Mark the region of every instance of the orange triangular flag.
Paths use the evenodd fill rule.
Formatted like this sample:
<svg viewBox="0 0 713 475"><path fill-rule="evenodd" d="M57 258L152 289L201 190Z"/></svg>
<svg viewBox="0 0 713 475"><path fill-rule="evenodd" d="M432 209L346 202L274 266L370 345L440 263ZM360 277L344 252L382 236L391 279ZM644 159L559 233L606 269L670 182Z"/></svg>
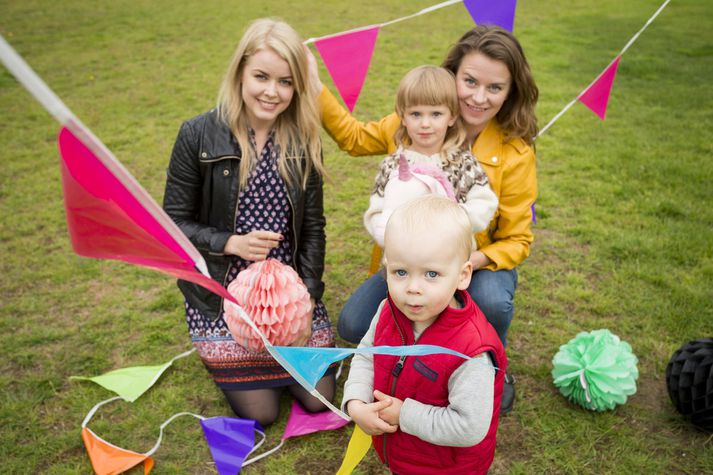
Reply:
<svg viewBox="0 0 713 475"><path fill-rule="evenodd" d="M616 58L605 70L577 99L599 116L601 120L605 120L606 111L613 83L621 56L617 56Z"/></svg>
<svg viewBox="0 0 713 475"><path fill-rule="evenodd" d="M123 449L113 445L103 440L86 427L82 428L82 437L94 470L97 475L116 475L124 472L142 463L144 464L144 474L148 475L154 466L154 460L146 454L141 454Z"/></svg>

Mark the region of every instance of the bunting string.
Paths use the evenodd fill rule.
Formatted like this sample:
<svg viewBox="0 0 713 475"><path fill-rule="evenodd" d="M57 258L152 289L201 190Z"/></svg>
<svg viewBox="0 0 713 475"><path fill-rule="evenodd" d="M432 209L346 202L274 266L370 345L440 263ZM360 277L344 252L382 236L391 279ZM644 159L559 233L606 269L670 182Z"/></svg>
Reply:
<svg viewBox="0 0 713 475"><path fill-rule="evenodd" d="M383 23L369 25L323 36L314 38L310 38L302 42L306 45L323 40L337 37L374 28L377 28L387 26L426 14L451 5L456 3L460 3L464 0L449 0L423 9L413 14L387 21Z"/></svg>
<svg viewBox="0 0 713 475"><path fill-rule="evenodd" d="M223 287L211 278L201 255L163 210L93 133L85 127L54 92L37 75L0 35L0 59L15 77L62 126L59 138L63 182L68 225L75 253L89 257L114 259L154 269L176 277L194 282L236 303ZM464 3L476 23L496 23L511 30L516 0L449 0L393 20L307 40L305 44L315 43L333 79L350 81L347 88L334 81L350 111L358 98L371 57L379 28L420 16L456 3ZM327 414L335 420L321 420L321 427L341 427L351 419L322 396L314 387L331 364L355 353L373 353L406 355L454 353L443 347L426 348L422 345L352 349L273 346L239 305L238 314L263 341L267 350L300 384L333 412ZM174 414L161 425L157 442L149 451L143 454L124 450L99 438L87 426L99 408L118 399L133 401L151 387L174 361L192 354L193 349L177 356L161 366L127 368L89 379L120 394L94 405L82 422L82 435L89 452L89 435L126 458L115 462L125 470L142 462L147 474L154 462L149 457L160 447L164 428L179 416L192 416L200 419L207 435L216 419L242 420L231 418L209 418L187 412ZM621 57L671 1L666 0L598 76L540 130L535 139L542 135L579 100L603 120L612 84ZM240 458L224 461L218 473L228 473L244 461ZM255 425L254 429L264 438L255 446L253 430L245 455L250 454L265 441L265 433ZM278 446L245 462L252 463L278 450L289 436L287 430ZM356 67L343 65L337 70L331 61L357 63ZM92 238L116 235L117 227L124 240ZM70 202L70 194L81 195L80 203ZM83 226L88 233L75 232L74 226ZM89 455L97 472L96 460ZM296 430L292 435L307 433ZM215 459L220 458L210 447ZM77 221L80 214L86 221ZM344 44L350 48L345 55Z"/></svg>
<svg viewBox="0 0 713 475"><path fill-rule="evenodd" d="M512 17L507 9L511 8L514 16L514 0L511 5L504 5L508 2L499 2L504 4L493 8L492 3L480 2L473 0L449 0L423 9L413 14L401 17L381 23L369 25L306 40L304 44L318 43L323 40L334 39L387 26L420 16L456 3L464 3L476 23L481 23L483 18L486 18L503 27L512 30ZM613 71L613 75L619 59L667 6L670 0L665 0L664 2L637 33L627 42L620 52L596 78L544 126L533 139L535 140L541 136L577 102L582 100L582 96L600 81L604 75ZM333 78L337 88L351 111L361 90L361 84L368 68L368 63L361 77L357 76L358 85L351 84L344 86L349 91L343 91L342 79L332 74L331 60L322 54L323 60ZM586 103L585 104L603 119L604 112L608 98L607 90L605 93L601 113L595 110ZM497 11L485 11L487 17L479 18L477 11L492 9ZM350 54L342 54L345 61L354 61L355 55L350 58ZM350 81L355 81L354 74L343 74ZM351 94L357 97L347 97Z"/></svg>
<svg viewBox="0 0 713 475"><path fill-rule="evenodd" d="M538 138L542 135L566 112L578 101L579 101L583 94L595 85L612 67L638 38L643 32L663 10L668 5L671 0L666 0L648 20L640 30L629 40L621 51L597 77L569 103L548 122L538 133L534 139Z"/></svg>

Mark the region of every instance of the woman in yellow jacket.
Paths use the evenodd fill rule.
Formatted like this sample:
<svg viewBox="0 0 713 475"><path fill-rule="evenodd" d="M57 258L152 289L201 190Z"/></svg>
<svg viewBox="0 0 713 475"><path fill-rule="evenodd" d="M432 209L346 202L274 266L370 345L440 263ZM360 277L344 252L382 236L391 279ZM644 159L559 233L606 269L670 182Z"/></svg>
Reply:
<svg viewBox="0 0 713 475"><path fill-rule="evenodd" d="M530 226L532 219L532 207L538 194L533 140L537 132L535 112L538 91L522 49L516 38L506 30L493 26L479 26L465 33L449 52L442 65L455 75L460 106L460 115L467 132L467 142L488 176L492 188L499 200L499 206L487 229L476 235L478 249L471 255L474 271L468 291L498 333L504 344L513 313L513 301L517 280L516 268L528 255L533 236ZM363 123L352 117L326 88L322 87L320 98L323 126L341 149L355 156L393 153L396 148L393 136L401 123L395 112L376 122ZM386 297L387 291L383 276L377 273L362 284L350 298L341 312L337 329L344 339L357 343L366 331L379 303ZM501 412L509 412L514 398L513 378L507 374ZM313 60L313 76L317 77L316 64Z"/></svg>

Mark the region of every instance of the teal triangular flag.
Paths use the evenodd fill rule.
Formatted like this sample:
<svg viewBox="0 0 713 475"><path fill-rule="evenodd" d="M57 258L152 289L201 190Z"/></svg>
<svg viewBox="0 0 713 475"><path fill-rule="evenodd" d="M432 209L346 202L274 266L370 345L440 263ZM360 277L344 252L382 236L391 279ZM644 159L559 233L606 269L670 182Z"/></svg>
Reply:
<svg viewBox="0 0 713 475"><path fill-rule="evenodd" d="M468 356L447 348L434 345L409 345L407 346L382 346L359 348L335 348L275 346L271 348L291 364L294 368L313 388L321 378L332 363L339 361L353 354L360 353L381 354L401 356L440 354L448 354L469 360Z"/></svg>

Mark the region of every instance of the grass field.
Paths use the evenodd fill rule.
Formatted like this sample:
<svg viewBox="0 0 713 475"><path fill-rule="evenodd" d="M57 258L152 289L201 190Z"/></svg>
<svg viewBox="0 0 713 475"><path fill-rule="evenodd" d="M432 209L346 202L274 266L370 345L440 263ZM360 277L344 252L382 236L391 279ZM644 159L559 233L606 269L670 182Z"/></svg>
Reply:
<svg viewBox="0 0 713 475"><path fill-rule="evenodd" d="M578 103L537 141L539 193L533 255L522 265L509 349L510 367L518 379L515 411L502 419L492 473L530 474L535 473L713 473L713 436L691 426L675 412L666 392L665 367L672 353L688 340L713 336L713 159L713 20L709 0L674 0L622 58L604 123ZM67 236L56 148L57 123L0 67L0 330L5 336L0 352L0 473L91 473L91 467L80 437L80 425L90 407L112 394L92 383L69 381L70 375L95 375L126 366L159 364L190 348L180 294L170 277L121 263L83 259L73 253ZM260 16L279 16L293 25L306 39L408 15L437 2L432 0L296 1L77 1L0 0L0 31L86 125L93 130L157 201L161 202L169 154L181 121L212 108L223 72L246 23ZM540 86L539 119L542 126L597 76L661 4L658 0L532 0L519 2L515 26ZM347 297L366 275L371 243L360 222L379 157L352 158L339 151L325 134L327 234L326 304L334 322ZM550 377L552 355L578 333L606 327L630 344L639 360L638 392L613 412L593 413L572 405L559 394ZM143 453L155 443L159 425L175 412L188 411L211 417L231 413L196 355L176 362L150 391L134 403L103 406L90 425L99 435L124 448ZM366 121L392 111L394 90L404 72L421 63L440 63L447 49L473 22L460 4L382 29L355 114ZM247 474L335 473L352 430L344 429L291 440L276 454L243 470ZM167 427L153 473L216 473L198 422L184 417ZM384 473L372 452L357 473ZM269 429L267 447L278 444L286 418ZM334 88L323 69L324 83Z"/></svg>

